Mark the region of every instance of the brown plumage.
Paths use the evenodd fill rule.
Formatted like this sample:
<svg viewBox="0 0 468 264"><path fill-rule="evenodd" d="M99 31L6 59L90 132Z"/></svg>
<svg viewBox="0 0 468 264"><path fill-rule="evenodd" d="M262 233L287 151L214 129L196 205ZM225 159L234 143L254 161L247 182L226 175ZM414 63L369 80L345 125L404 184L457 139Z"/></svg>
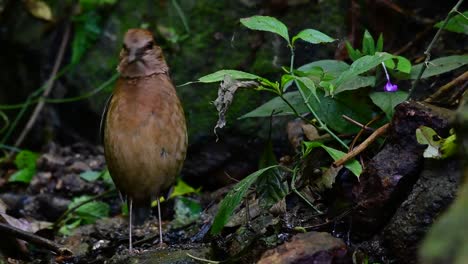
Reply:
<svg viewBox="0 0 468 264"><path fill-rule="evenodd" d="M168 73L168 67L163 56L161 48L154 44L153 36L149 31L141 29L129 29L125 35L118 68L120 75L112 96L109 100L103 119L103 138L106 162L113 180L120 192L127 197L130 211L130 234L131 236L132 206L138 211L150 208L151 200L158 200L159 223L161 220L159 206L159 196L172 185L181 169L186 154L187 144L187 135L185 119L182 107ZM162 236L160 231L160 241L162 244Z"/></svg>

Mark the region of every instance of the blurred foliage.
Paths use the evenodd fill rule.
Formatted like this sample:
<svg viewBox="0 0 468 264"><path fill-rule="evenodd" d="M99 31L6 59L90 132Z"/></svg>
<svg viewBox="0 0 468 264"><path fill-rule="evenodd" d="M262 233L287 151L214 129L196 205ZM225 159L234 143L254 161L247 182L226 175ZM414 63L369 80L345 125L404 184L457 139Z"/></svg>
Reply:
<svg viewBox="0 0 468 264"><path fill-rule="evenodd" d="M31 182L32 178L36 173L36 162L39 157L39 154L28 150L23 150L18 153L15 158L15 164L18 170L13 174L9 177L9 182L20 182L27 183Z"/></svg>

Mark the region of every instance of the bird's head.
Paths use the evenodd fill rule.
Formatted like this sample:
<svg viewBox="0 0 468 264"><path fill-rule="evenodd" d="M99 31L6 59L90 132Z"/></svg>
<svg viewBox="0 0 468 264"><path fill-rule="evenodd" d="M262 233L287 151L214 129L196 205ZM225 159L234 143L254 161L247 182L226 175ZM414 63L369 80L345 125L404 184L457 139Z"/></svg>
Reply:
<svg viewBox="0 0 468 264"><path fill-rule="evenodd" d="M143 29L130 29L125 34L122 47L120 54L120 61L117 69L123 77L137 77L148 76L157 73L168 73L168 67L166 63L160 47L155 44L152 33Z"/></svg>

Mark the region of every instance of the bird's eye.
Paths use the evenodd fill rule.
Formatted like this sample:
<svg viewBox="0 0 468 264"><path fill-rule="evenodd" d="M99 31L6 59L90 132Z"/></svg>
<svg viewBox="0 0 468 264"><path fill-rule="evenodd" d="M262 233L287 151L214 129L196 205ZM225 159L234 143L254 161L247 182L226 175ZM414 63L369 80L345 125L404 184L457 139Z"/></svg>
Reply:
<svg viewBox="0 0 468 264"><path fill-rule="evenodd" d="M122 44L122 49L126 51L128 51L128 46L127 48L126 44Z"/></svg>
<svg viewBox="0 0 468 264"><path fill-rule="evenodd" d="M149 42L145 45L145 49L148 50L153 48L154 44L154 43L155 42L151 41Z"/></svg>

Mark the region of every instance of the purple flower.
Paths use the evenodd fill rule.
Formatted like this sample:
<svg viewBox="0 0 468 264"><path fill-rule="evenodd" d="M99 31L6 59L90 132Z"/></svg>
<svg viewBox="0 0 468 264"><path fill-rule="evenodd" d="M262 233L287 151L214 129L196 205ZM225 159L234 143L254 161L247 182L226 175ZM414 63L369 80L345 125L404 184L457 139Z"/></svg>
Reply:
<svg viewBox="0 0 468 264"><path fill-rule="evenodd" d="M384 63L382 61L382 66L384 70L387 80L387 82L384 88L385 91L388 92L396 92L398 90L398 86L395 84L393 84L391 83L389 75L387 71Z"/></svg>
<svg viewBox="0 0 468 264"><path fill-rule="evenodd" d="M385 86L384 89L385 91L390 92L394 92L398 90L398 86L395 84L393 84L389 81L388 81Z"/></svg>

